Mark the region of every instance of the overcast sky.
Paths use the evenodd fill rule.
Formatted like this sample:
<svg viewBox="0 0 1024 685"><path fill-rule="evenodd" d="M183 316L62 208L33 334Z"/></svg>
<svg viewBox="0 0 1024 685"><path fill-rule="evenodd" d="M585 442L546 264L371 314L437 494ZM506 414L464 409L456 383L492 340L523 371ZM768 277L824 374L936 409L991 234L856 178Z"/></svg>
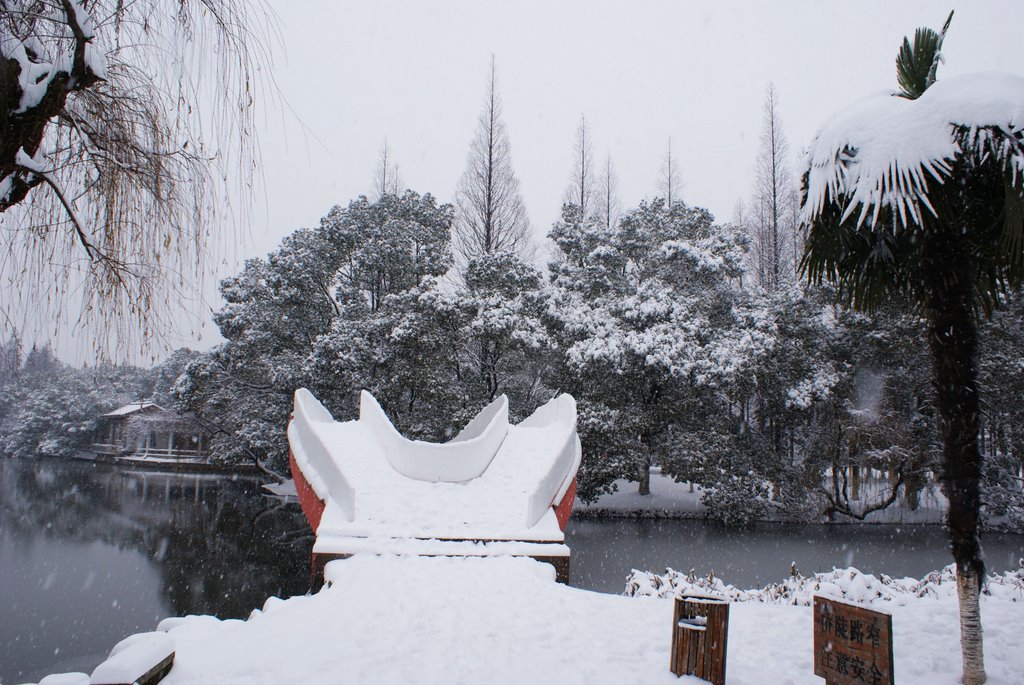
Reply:
<svg viewBox="0 0 1024 685"><path fill-rule="evenodd" d="M574 137L581 113L588 118L597 162L610 154L617 170L624 209L656 193L658 174L670 136L683 180L683 200L707 208L723 222L731 219L736 201L750 197L766 88L773 81L795 168L816 130L834 111L875 91L896 88L894 61L901 39L922 24L939 29L951 8L957 10L943 49L947 59L939 78L983 69L1024 73L1024 3L1019 0L959 2L596 2L464 2L363 0L359 2L271 0L280 21L282 48L276 54L274 72L284 105L269 109L262 135L266 192L247 243L221 265L219 277L236 273L244 257L265 255L295 228L315 225L331 206L369 193L382 142L386 136L405 186L450 202L463 169L484 97L490 55L494 53L513 161L536 236L540 241L558 215L571 169ZM179 342L204 349L219 339L208 322L199 341L183 335ZM220 306L215 287L211 286L209 307Z"/></svg>

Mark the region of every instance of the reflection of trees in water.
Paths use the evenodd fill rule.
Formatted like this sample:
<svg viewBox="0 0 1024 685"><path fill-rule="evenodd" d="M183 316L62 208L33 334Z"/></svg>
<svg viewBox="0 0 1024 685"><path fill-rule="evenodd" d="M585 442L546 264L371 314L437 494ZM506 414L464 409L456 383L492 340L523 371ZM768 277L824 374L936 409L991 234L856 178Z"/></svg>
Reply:
<svg viewBox="0 0 1024 685"><path fill-rule="evenodd" d="M15 536L49 536L83 542L101 541L120 549L133 548L147 555L159 569L163 580L161 591L175 614L209 613L224 617L244 617L271 595L285 596L307 592L312 536L297 504L285 505L260 493L259 483L251 479L151 473L83 463L52 460L0 460L0 516Z"/></svg>

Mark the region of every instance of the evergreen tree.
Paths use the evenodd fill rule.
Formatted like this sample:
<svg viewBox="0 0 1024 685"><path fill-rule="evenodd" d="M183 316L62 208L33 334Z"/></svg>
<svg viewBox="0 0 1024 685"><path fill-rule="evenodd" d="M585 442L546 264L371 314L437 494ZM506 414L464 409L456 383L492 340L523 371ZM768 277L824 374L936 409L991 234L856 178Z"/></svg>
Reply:
<svg viewBox="0 0 1024 685"><path fill-rule="evenodd" d="M315 229L302 229L287 237L268 258L249 260L240 274L221 283L226 304L215 318L227 342L188 366L175 388L182 409L192 412L212 430L211 448L216 458L226 461L251 460L282 472L288 452L285 431L295 389L308 385L340 418L354 415L360 388L379 393L383 405L420 438L440 431L435 422L415 423L418 407L429 404L429 392L452 392L461 401L461 392L445 379L426 378L429 346L450 351L452 343L440 328L449 312L438 278L451 267L450 240L451 206L438 206L434 198L407 191L401 197L388 193L373 203L363 196L344 207L334 207Z"/></svg>
<svg viewBox="0 0 1024 685"><path fill-rule="evenodd" d="M579 207L567 204L550 234L558 249L557 260L551 264L552 296L549 324L562 356L548 384L570 392L578 399L584 456L580 479L580 496L589 500L611 488L613 479L624 475L639 482L642 494L649 494L649 470L653 460L659 457L670 471L678 474L677 437L698 426L709 416L728 415L720 400L721 392L751 355L742 313L733 305L739 293L736 281L742 269L744 242L742 237L714 224L710 213L676 202L670 210L660 199L627 213L611 230L592 218L584 218Z"/></svg>
<svg viewBox="0 0 1024 685"><path fill-rule="evenodd" d="M102 415L120 406L150 395L153 387L151 373L134 367L103 364L94 368L75 369L62 363L53 355L48 346L34 348L19 373L19 382L0 389L0 404L8 408L0 421L0 455L29 458L39 456L69 457L77 451L88 448Z"/></svg>
<svg viewBox="0 0 1024 685"><path fill-rule="evenodd" d="M475 382L468 384L470 403L474 408L483 406L500 394L508 394L512 418L524 418L551 396L541 381L542 368L548 363L551 344L544 322L548 299L539 271L513 254L497 253L480 257L470 262L466 275L466 292L463 298L465 310L475 313L468 322L463 355L470 369L479 369L479 376L470 376Z"/></svg>
<svg viewBox="0 0 1024 685"><path fill-rule="evenodd" d="M18 377L22 363L22 345L20 340L16 333L12 333L7 342L0 346L0 389L13 381Z"/></svg>
<svg viewBox="0 0 1024 685"><path fill-rule="evenodd" d="M1004 528L1018 533L1024 531L1024 408L1020 401L1024 393L1024 295L1017 290L1003 298L1001 307L979 329L979 387L982 407L981 428L981 449L985 458L982 483L984 524Z"/></svg>

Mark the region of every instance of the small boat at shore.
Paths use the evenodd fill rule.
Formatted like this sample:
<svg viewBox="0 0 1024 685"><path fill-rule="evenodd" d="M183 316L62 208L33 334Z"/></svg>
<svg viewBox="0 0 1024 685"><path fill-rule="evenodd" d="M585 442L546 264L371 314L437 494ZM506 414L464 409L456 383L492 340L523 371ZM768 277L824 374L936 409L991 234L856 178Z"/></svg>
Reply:
<svg viewBox="0 0 1024 685"><path fill-rule="evenodd" d="M295 392L294 414L288 428L290 466L302 509L316 535L312 563L314 583L322 581L322 569L328 561L362 552L424 556L527 556L553 564L560 580L568 581L570 551L563 541L574 498L582 448L576 430L576 403L565 393L551 400L518 425L508 423L508 400L502 395L486 407L454 438L444 444L410 440L400 434L370 392L361 392L359 419L339 423L307 389Z"/></svg>

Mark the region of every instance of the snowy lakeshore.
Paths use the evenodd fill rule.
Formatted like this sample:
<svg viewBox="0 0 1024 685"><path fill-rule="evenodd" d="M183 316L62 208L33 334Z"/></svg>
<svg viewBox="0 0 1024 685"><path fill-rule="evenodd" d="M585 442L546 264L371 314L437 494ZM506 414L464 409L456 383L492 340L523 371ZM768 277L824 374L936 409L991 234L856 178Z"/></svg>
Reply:
<svg viewBox="0 0 1024 685"><path fill-rule="evenodd" d="M577 499L573 508L573 515L585 517L620 517L686 519L699 519L704 517L705 511L701 501L704 491L702 487L677 481L662 472L658 466L651 469L650 495L639 495L636 482L623 479L615 481L616 492L601 495L595 502L585 503ZM918 509L910 510L902 500L888 509L871 513L862 521L840 518L830 523L876 523L943 524L946 502L936 486L931 485L921 493ZM286 501L294 501L296 497L294 483L290 480L283 483L270 483L263 486L269 493Z"/></svg>
<svg viewBox="0 0 1024 685"><path fill-rule="evenodd" d="M633 590L654 595L630 597L590 592L555 583L552 566L524 558L420 558L361 555L327 565L327 586L315 595L270 600L245 621L209 617L170 618L156 628L170 638L176 653L172 670L163 682L172 685L208 683L490 683L494 685L552 681L562 683L699 683L695 678L676 679L668 670L673 602L650 585ZM955 585L939 576L922 587L909 579L885 585L881 580L846 569L822 581L811 580L775 603L750 596L731 605L727 682L733 685L822 683L813 673L811 608L802 603L815 593L857 600L893 615L896 680L903 685L950 685L959 682L960 660ZM1024 662L1019 636L1024 625L1024 594L1020 573L1009 573L989 585L991 594L981 597L990 685L1019 684ZM85 674L44 677L42 685L88 683Z"/></svg>
<svg viewBox="0 0 1024 685"><path fill-rule="evenodd" d="M706 512L701 500L704 490L700 487L677 481L662 472L659 467L652 467L650 477L650 495L639 495L637 482L624 479L615 480L616 492L603 494L593 503L576 502L573 512L574 516L593 517L617 517L691 519L703 518ZM904 496L887 508L868 514L863 522L840 516L830 523L861 523L940 524L944 522L946 502L937 485L931 483L920 494L917 508L912 510L907 504ZM881 490L881 481L877 480L864 484L864 495L869 497L873 490ZM784 512L774 512L763 520L772 521L785 520Z"/></svg>

